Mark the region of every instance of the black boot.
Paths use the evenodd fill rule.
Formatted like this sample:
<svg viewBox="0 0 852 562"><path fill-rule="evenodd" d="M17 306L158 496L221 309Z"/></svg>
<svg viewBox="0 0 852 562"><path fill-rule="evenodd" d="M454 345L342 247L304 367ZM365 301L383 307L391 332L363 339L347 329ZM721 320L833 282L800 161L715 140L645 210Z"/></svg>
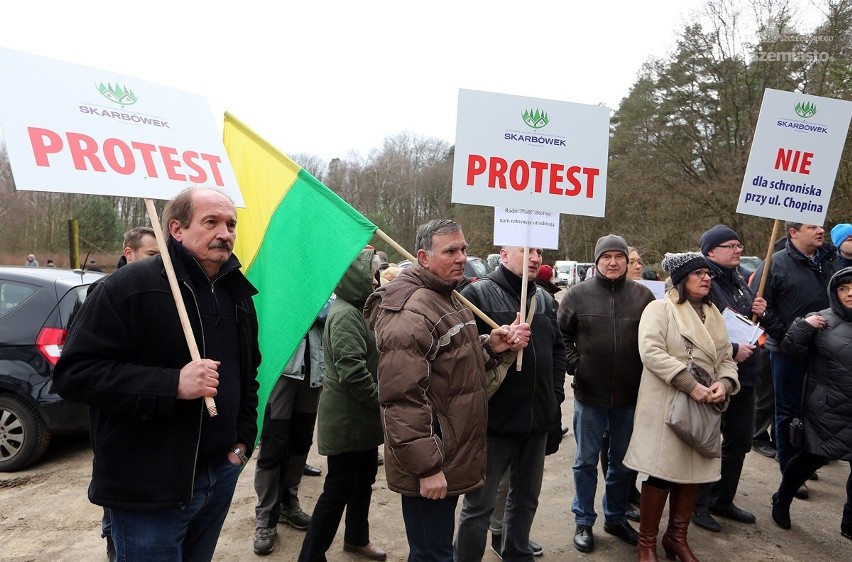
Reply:
<svg viewBox="0 0 852 562"><path fill-rule="evenodd" d="M780 487L779 490L772 497L772 517L775 523L781 528L787 530L791 529L790 507L793 498L793 494L785 494Z"/></svg>
<svg viewBox="0 0 852 562"><path fill-rule="evenodd" d="M844 507L842 520L841 525L841 532L842 536L848 539L852 540L852 507L847 503Z"/></svg>

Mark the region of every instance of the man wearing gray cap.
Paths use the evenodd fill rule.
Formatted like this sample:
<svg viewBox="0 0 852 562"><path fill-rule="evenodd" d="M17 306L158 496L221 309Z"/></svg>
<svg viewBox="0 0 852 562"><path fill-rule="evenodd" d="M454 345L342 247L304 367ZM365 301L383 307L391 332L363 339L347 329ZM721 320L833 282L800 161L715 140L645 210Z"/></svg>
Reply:
<svg viewBox="0 0 852 562"><path fill-rule="evenodd" d="M573 424L577 447L573 472L576 491L572 506L576 522L574 545L580 552L591 552L594 548L593 526L596 520L595 497L597 482L597 462L601 451L604 432L609 429L609 461L603 505L605 519L604 530L634 546L638 541L638 534L626 520L630 487L629 470L622 463L633 429L633 419L642 369L638 348L638 326L643 310L655 298L649 289L627 278L628 246L622 237L612 234L599 238L595 247L595 278L572 286L561 302L557 318L567 350L567 373L573 377L572 385L575 399Z"/></svg>

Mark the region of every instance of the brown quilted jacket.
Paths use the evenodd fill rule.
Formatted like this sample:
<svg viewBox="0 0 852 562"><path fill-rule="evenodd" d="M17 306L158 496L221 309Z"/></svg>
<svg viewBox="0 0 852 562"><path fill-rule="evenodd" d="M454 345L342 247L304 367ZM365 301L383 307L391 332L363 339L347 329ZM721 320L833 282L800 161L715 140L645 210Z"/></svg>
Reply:
<svg viewBox="0 0 852 562"><path fill-rule="evenodd" d="M500 355L490 356L486 347L487 336L479 336L472 313L451 295L456 283L449 283L416 264L399 275L393 282L381 287L368 298L364 311L369 326L375 330L380 356L378 374L379 397L385 441L385 470L389 489L406 495L419 497L419 479L443 471L448 485L448 495L461 495L484 484L487 401L484 372L497 364Z"/></svg>

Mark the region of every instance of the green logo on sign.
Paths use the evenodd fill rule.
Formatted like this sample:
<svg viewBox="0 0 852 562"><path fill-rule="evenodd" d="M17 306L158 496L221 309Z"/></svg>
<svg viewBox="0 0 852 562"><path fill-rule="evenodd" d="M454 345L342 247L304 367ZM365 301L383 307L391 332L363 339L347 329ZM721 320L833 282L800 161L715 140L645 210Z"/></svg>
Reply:
<svg viewBox="0 0 852 562"><path fill-rule="evenodd" d="M113 85L108 83L106 86L102 82L98 87L98 91L107 99L122 106L131 105L137 102L137 96L129 88L123 87L117 84Z"/></svg>
<svg viewBox="0 0 852 562"><path fill-rule="evenodd" d="M810 102L802 103L800 102L795 105L794 109L797 115L803 118L807 118L811 117L816 114L817 110L816 106Z"/></svg>
<svg viewBox="0 0 852 562"><path fill-rule="evenodd" d="M549 122L549 117L545 112L538 109L524 111L522 117L524 122L533 129L540 129L546 126Z"/></svg>

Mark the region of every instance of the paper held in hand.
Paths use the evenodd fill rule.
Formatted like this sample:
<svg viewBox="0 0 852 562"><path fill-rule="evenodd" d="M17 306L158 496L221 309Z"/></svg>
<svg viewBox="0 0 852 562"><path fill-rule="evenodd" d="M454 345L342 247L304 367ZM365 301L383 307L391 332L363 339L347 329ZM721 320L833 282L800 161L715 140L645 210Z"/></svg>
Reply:
<svg viewBox="0 0 852 562"><path fill-rule="evenodd" d="M736 343L747 342L753 345L764 332L764 331L758 324L754 324L751 320L728 307L724 310L722 314L728 333L730 341Z"/></svg>

